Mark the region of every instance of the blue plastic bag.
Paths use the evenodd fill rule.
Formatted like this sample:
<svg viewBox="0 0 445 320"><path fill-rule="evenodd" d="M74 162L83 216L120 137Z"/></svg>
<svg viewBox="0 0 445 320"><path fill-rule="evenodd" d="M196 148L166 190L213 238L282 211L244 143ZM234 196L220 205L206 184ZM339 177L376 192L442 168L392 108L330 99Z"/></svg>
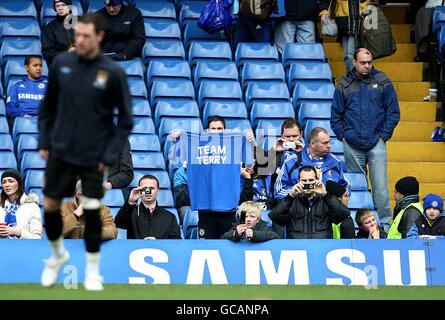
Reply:
<svg viewBox="0 0 445 320"><path fill-rule="evenodd" d="M209 0L207 4L202 9L200 17L198 21L198 26L205 31L209 33L214 33L223 30L227 29L233 23L234 17L230 9L233 4L233 0Z"/></svg>

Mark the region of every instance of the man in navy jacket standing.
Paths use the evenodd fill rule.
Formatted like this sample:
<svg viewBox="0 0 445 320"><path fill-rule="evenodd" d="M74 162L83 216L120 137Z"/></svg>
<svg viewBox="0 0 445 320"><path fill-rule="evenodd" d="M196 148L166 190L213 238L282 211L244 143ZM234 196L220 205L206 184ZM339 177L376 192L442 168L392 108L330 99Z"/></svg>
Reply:
<svg viewBox="0 0 445 320"><path fill-rule="evenodd" d="M354 68L346 76L342 77L335 91L331 117L331 126L338 139L344 143L344 149L347 172L367 172L366 165L368 165L373 193L374 205L379 215L382 224L388 224L391 216L387 178L387 166L386 143L391 137L400 119L399 106L395 90L391 82L385 74L373 68L371 52L364 48L358 48L355 53L353 62Z"/></svg>

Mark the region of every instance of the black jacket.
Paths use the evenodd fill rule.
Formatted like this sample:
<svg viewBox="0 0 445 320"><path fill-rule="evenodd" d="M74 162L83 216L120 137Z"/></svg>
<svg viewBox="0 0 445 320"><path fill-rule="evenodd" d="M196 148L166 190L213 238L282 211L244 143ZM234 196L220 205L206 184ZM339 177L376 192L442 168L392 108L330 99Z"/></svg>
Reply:
<svg viewBox="0 0 445 320"><path fill-rule="evenodd" d="M275 239L281 239L272 229L268 227L266 222L261 219L253 229L253 237L249 241L256 242L262 242ZM236 232L236 228L239 224L239 220L233 223L233 227L222 236L221 239L226 239L234 241L239 241L246 238L244 234L241 238Z"/></svg>
<svg viewBox="0 0 445 320"><path fill-rule="evenodd" d="M285 0L286 19L289 20L299 21L308 20L316 20L318 16L319 10L318 0Z"/></svg>
<svg viewBox="0 0 445 320"><path fill-rule="evenodd" d="M96 12L103 16L106 22L106 27L104 40L102 42L102 47L105 53L109 53L124 54L126 60L142 56L142 50L145 43L145 33L143 17L139 9L125 6L123 6L118 15L112 16L107 13L105 7ZM118 60L124 60L122 58Z"/></svg>
<svg viewBox="0 0 445 320"><path fill-rule="evenodd" d="M109 166L116 161L128 136L131 131L133 123L131 105L131 99L128 87L127 78L123 70L114 62L101 54L92 60L88 61L80 57L75 51L71 53L62 53L57 56L50 67L47 91L40 108L39 125L39 148L51 151L51 155L77 166L86 166L97 165L100 161ZM119 113L117 127L113 124L113 108L118 107Z"/></svg>
<svg viewBox="0 0 445 320"><path fill-rule="evenodd" d="M350 214L349 210L340 202L338 198L327 193L324 197L314 196L312 207L307 197L301 196L294 198L289 195L278 202L277 206L273 209L269 215L273 222L286 227L287 238L292 239L332 239L332 223L338 224L348 217Z"/></svg>
<svg viewBox="0 0 445 320"><path fill-rule="evenodd" d="M157 239L181 239L181 232L174 215L168 211L160 207L156 206L154 213L151 216L148 211L142 203L141 204L132 206L126 201L122 208L120 209L115 218L115 223L118 228L127 229L127 239L143 239L147 237L154 237Z"/></svg>
<svg viewBox="0 0 445 320"><path fill-rule="evenodd" d="M65 52L74 42L74 33L73 28L66 29L63 24L65 17L56 16L56 18L43 27L42 34L42 52L45 59L49 67L50 66L55 56L62 52Z"/></svg>
<svg viewBox="0 0 445 320"><path fill-rule="evenodd" d="M357 233L356 238L359 239L368 239L369 237L369 232L366 231L360 228L358 232ZM382 226L379 226L379 235L380 239L385 239L387 238L387 234Z"/></svg>
<svg viewBox="0 0 445 320"><path fill-rule="evenodd" d="M109 176L108 177L108 181L111 182L113 189L120 188L127 188L133 179L134 176L132 159L130 151L130 144L127 138L124 143L123 148L117 161L112 165L110 167L108 171Z"/></svg>

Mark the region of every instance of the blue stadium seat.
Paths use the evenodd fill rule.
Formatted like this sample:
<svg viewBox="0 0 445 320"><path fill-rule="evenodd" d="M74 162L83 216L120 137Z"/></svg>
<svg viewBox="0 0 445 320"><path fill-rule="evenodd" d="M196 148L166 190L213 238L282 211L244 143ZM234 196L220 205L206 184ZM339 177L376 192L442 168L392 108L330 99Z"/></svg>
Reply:
<svg viewBox="0 0 445 320"><path fill-rule="evenodd" d="M262 219L266 223L268 227L272 227L272 221L269 217L268 214L269 214L271 210L263 210L261 213L261 221Z"/></svg>
<svg viewBox="0 0 445 320"><path fill-rule="evenodd" d="M113 220L114 220L116 216L120 209L121 208L109 208L111 216L112 216Z"/></svg>
<svg viewBox="0 0 445 320"><path fill-rule="evenodd" d="M203 128L201 120L198 118L163 118L160 123L158 135L162 144L164 143L167 137L171 131L179 131L183 132L199 134L199 133L203 132Z"/></svg>
<svg viewBox="0 0 445 320"><path fill-rule="evenodd" d="M19 162L19 164L21 160L24 152L31 151L38 151L38 139L39 135L37 134L21 134L18 139L17 148L17 157Z"/></svg>
<svg viewBox="0 0 445 320"><path fill-rule="evenodd" d="M281 128L283 121L281 120L277 120L263 119L258 121L255 135L257 139L259 139L264 136L272 136L277 137L281 136Z"/></svg>
<svg viewBox="0 0 445 320"><path fill-rule="evenodd" d="M252 131L252 128L248 119L238 119L228 118L230 119L225 119L226 129L227 133L240 133L244 134L247 132Z"/></svg>
<svg viewBox="0 0 445 320"><path fill-rule="evenodd" d="M117 228L117 238L115 239L120 240L126 240L127 238L127 230L125 229Z"/></svg>
<svg viewBox="0 0 445 320"><path fill-rule="evenodd" d="M439 7L435 7L432 20L432 29L434 33L441 29L442 26L445 25L445 6L437 6Z"/></svg>
<svg viewBox="0 0 445 320"><path fill-rule="evenodd" d="M259 120L264 119L279 119L283 121L289 117L294 118L295 114L294 108L290 102L281 102L283 101L271 102L257 101L252 104L250 115L251 123L252 127L256 127Z"/></svg>
<svg viewBox="0 0 445 320"><path fill-rule="evenodd" d="M138 117L133 119L133 128L131 132L133 134L154 134L155 132L155 127L153 121L150 117Z"/></svg>
<svg viewBox="0 0 445 320"><path fill-rule="evenodd" d="M16 158L13 152L9 151L0 151L0 170L4 171L5 170L11 168L17 169L17 163Z"/></svg>
<svg viewBox="0 0 445 320"><path fill-rule="evenodd" d="M368 191L368 187L367 180L366 176L362 173L358 173L346 172L345 175L349 182L351 186L352 191Z"/></svg>
<svg viewBox="0 0 445 320"><path fill-rule="evenodd" d="M331 154L335 155L338 159L339 157L344 163L344 149L343 142L342 142L335 138L331 138L330 144L331 146Z"/></svg>
<svg viewBox="0 0 445 320"><path fill-rule="evenodd" d="M148 95L146 86L143 80L141 79L134 79L128 78L128 82L130 93L132 97L140 97L146 99L147 99Z"/></svg>
<svg viewBox="0 0 445 320"><path fill-rule="evenodd" d="M279 58L278 51L275 45L271 45L270 43L239 43L235 55L235 61L238 68L248 62L279 62Z"/></svg>
<svg viewBox="0 0 445 320"><path fill-rule="evenodd" d="M44 186L44 181L45 171L43 170L28 170L25 177L24 181L25 191L26 192L28 193L31 188L43 188Z"/></svg>
<svg viewBox="0 0 445 320"><path fill-rule="evenodd" d="M283 82L284 83L268 82L263 82L261 83L253 82L248 85L246 92L246 105L249 111L254 101L255 102L258 101L264 101L264 100L273 102L278 101L282 101L286 102L289 101L289 93L287 85Z"/></svg>
<svg viewBox="0 0 445 320"><path fill-rule="evenodd" d="M150 103L153 108L156 108L156 103L161 99L167 99L172 100L176 99L185 100L194 100L195 94L193 85L191 81L189 80L165 79L160 80L156 80L152 85L150 96Z"/></svg>
<svg viewBox="0 0 445 320"><path fill-rule="evenodd" d="M147 87L150 88L152 84L155 80L170 79L191 80L191 71L189 65L186 61L151 61L148 67L147 72Z"/></svg>
<svg viewBox="0 0 445 320"><path fill-rule="evenodd" d="M4 83L7 84L12 80L14 82L21 80L28 75L25 69L24 63L24 59L21 61L15 59L11 59L5 64L4 75ZM43 70L42 75L47 77L48 75L48 68L47 64L45 60L43 60Z"/></svg>
<svg viewBox="0 0 445 320"><path fill-rule="evenodd" d="M287 69L291 63L295 62L310 61L326 62L326 59L322 44L318 43L286 43L283 50L282 61L284 68Z"/></svg>
<svg viewBox="0 0 445 320"><path fill-rule="evenodd" d="M147 39L151 40L160 38L162 39L181 40L181 32L178 24L176 21L166 20L162 20L144 19L145 34Z"/></svg>
<svg viewBox="0 0 445 320"><path fill-rule="evenodd" d="M249 62L244 65L241 76L241 81L242 89L245 90L247 86L250 82L283 82L284 84L285 78L285 73L282 64L278 62L262 63L257 63Z"/></svg>
<svg viewBox="0 0 445 320"><path fill-rule="evenodd" d="M180 224L180 220L178 212L175 208L171 207L169 207L161 206L165 209L174 215L176 219L178 226L182 225ZM181 232L182 234L182 229Z"/></svg>
<svg viewBox="0 0 445 320"><path fill-rule="evenodd" d="M333 84L329 83L323 84L317 83L315 84L302 84L296 85L293 91L292 96L293 100L293 104L296 110L298 110L298 108L303 101L326 101L331 102L333 98L334 94L335 88Z"/></svg>
<svg viewBox="0 0 445 320"><path fill-rule="evenodd" d="M15 0L11 1L0 1L0 17L2 21L5 18L18 18L16 17L23 18L27 17L30 18L37 19L37 12L35 6L33 2L28 0Z"/></svg>
<svg viewBox="0 0 445 320"><path fill-rule="evenodd" d="M24 152L21 162L21 174L23 178L26 174L27 170L35 169L42 170L46 169L46 161L41 158L40 154L36 151L26 151L28 152Z"/></svg>
<svg viewBox="0 0 445 320"><path fill-rule="evenodd" d="M37 134L39 133L38 126L38 117L25 118L23 117L17 117L14 122L12 134L12 139L13 137L14 144L16 144L20 135L23 134Z"/></svg>
<svg viewBox="0 0 445 320"><path fill-rule="evenodd" d="M50 0L43 0L42 6L40 12L40 21L42 26L46 25L48 23L56 17L56 13L53 8L53 5L54 1ZM71 13L75 16L79 16L79 17L83 15L83 8L80 1L78 0L74 0L72 1L73 5L73 10L75 11ZM104 4L102 0L102 7L104 7Z"/></svg>
<svg viewBox="0 0 445 320"><path fill-rule="evenodd" d="M298 113L298 121L303 128L307 121L307 120L314 119L324 119L329 120L331 117L331 107L332 103L328 101L308 101L301 103Z"/></svg>
<svg viewBox="0 0 445 320"><path fill-rule="evenodd" d="M176 21L176 13L175 8L173 3L168 1L160 1L153 0L149 1L141 1L137 3L137 7L141 12L144 19L148 18L153 19L151 18L158 19L165 19L169 20Z"/></svg>
<svg viewBox="0 0 445 320"><path fill-rule="evenodd" d="M9 134L9 128L8 123L5 116L0 116L0 134ZM1 102L3 100L1 99L0 99Z"/></svg>
<svg viewBox="0 0 445 320"><path fill-rule="evenodd" d="M139 183L139 180L145 175L155 175L159 182L160 189L170 189L171 182L170 181L168 175L166 171L154 170L156 171L148 170L135 170L134 173L134 177L132 181L129 186L129 190L133 188L138 187Z"/></svg>
<svg viewBox="0 0 445 320"><path fill-rule="evenodd" d="M226 39L223 31L214 33L215 34L210 34L201 29L197 25L194 21L189 21L185 26L184 31L184 35L183 40L185 49L187 50L193 41L204 41L202 40L211 41L226 41Z"/></svg>
<svg viewBox="0 0 445 320"><path fill-rule="evenodd" d="M136 117L151 117L151 109L150 105L148 101L144 99L137 99L133 98L132 101L132 108L133 116Z"/></svg>
<svg viewBox="0 0 445 320"><path fill-rule="evenodd" d="M357 210L361 208L375 209L374 208L372 197L370 192L368 191L352 191L351 194L349 201L348 208L352 210Z"/></svg>
<svg viewBox="0 0 445 320"><path fill-rule="evenodd" d="M36 20L24 20L19 19L15 20L8 20L0 22L0 45L2 40L7 38L26 37L30 37L39 40L41 35L40 28Z"/></svg>
<svg viewBox="0 0 445 320"><path fill-rule="evenodd" d="M125 201L121 190L119 189L111 189L106 191L101 201L104 205L110 208L121 208L123 205Z"/></svg>
<svg viewBox="0 0 445 320"><path fill-rule="evenodd" d="M8 151L12 152L14 151L14 147L12 139L10 135L8 134L0 134L0 151Z"/></svg>
<svg viewBox="0 0 445 320"><path fill-rule="evenodd" d="M171 190L165 189L161 189L158 194L157 201L158 205L161 207L174 207L174 203L173 196Z"/></svg>
<svg viewBox="0 0 445 320"><path fill-rule="evenodd" d="M240 85L237 81L225 81L207 80L202 82L199 88L198 93L198 104L201 110L207 101L217 101L221 102L238 100L236 101L242 101L242 91Z"/></svg>
<svg viewBox="0 0 445 320"><path fill-rule="evenodd" d="M444 48L445 44L445 25L439 29L439 32L437 42L438 42L437 46L438 54L439 56L443 56L444 51L445 52Z"/></svg>
<svg viewBox="0 0 445 320"><path fill-rule="evenodd" d="M0 99L0 117L5 117L6 115L6 109L5 104L3 100L4 99ZM3 97L3 93L1 89L0 90L1 97ZM1 88L1 83L0 86Z"/></svg>
<svg viewBox="0 0 445 320"><path fill-rule="evenodd" d="M150 61L157 60L185 60L185 53L183 45L181 41L177 40L150 40L145 43L142 56L144 64L148 64Z"/></svg>
<svg viewBox="0 0 445 320"><path fill-rule="evenodd" d="M212 101L208 101L205 105L203 111L203 123L206 124L208 117L216 115L220 116L227 120L228 119L247 119L248 115L247 114L247 110L244 102L240 101L228 101L224 102Z"/></svg>
<svg viewBox="0 0 445 320"><path fill-rule="evenodd" d="M183 5L186 5L192 3L201 3L202 7L203 6L207 3L207 0L175 0L175 6L177 11L179 12Z"/></svg>
<svg viewBox="0 0 445 320"><path fill-rule="evenodd" d="M20 38L6 38L2 43L0 51L0 57L1 59L0 64L2 65L10 59L15 58L23 62L25 57L29 55L41 55L41 41L34 38L30 38L22 37Z"/></svg>
<svg viewBox="0 0 445 320"><path fill-rule="evenodd" d="M199 62L232 62L232 54L230 46L228 42L222 41L218 42L214 41L202 41L193 41L190 45L188 53L188 60L191 66L195 65Z"/></svg>
<svg viewBox="0 0 445 320"><path fill-rule="evenodd" d="M88 0L88 12L95 12L105 7L104 2L103 0Z"/></svg>
<svg viewBox="0 0 445 320"><path fill-rule="evenodd" d="M198 62L195 68L194 73L194 85L196 90L198 90L200 85L203 80L225 80L238 81L238 71L235 64L232 62Z"/></svg>
<svg viewBox="0 0 445 320"><path fill-rule="evenodd" d="M307 139L308 139L309 136L312 129L316 127L321 127L328 131L329 134L331 138L335 138L336 137L330 125L330 120L309 120L306 122L306 126L304 128L304 137ZM306 140L307 144L309 142Z"/></svg>
<svg viewBox="0 0 445 320"><path fill-rule="evenodd" d="M136 59L135 60L121 61L116 62L124 69L124 70L129 79L134 79L132 78L144 80L144 69L142 64L140 60Z"/></svg>
<svg viewBox="0 0 445 320"><path fill-rule="evenodd" d="M199 1L187 1L181 6L179 14L179 22L181 29L185 27L185 25L189 22L194 22L196 23L199 18L201 14L201 12L205 4L205 2Z"/></svg>
<svg viewBox="0 0 445 320"><path fill-rule="evenodd" d="M134 170L165 170L165 163L163 157L161 153L155 152L132 152L133 166Z"/></svg>
<svg viewBox="0 0 445 320"><path fill-rule="evenodd" d="M184 118L199 118L200 116L198 106L196 102L191 100L189 101L174 101L162 100L158 102L155 113L155 125L157 128L160 124L161 119L166 117L173 118L177 117Z"/></svg>
<svg viewBox="0 0 445 320"><path fill-rule="evenodd" d="M153 134L131 134L129 137L130 147L131 145L131 151L144 152L160 152L161 150L159 139L157 135Z"/></svg>
<svg viewBox="0 0 445 320"><path fill-rule="evenodd" d="M194 229L198 227L199 216L198 215L198 211L193 211L190 209L188 209L185 214L182 228L186 239L191 239L191 233L192 229Z"/></svg>
<svg viewBox="0 0 445 320"><path fill-rule="evenodd" d="M42 216L43 214L43 207L44 199L43 188L31 188L28 193L31 194L33 193L37 195L39 199L39 205L41 208ZM44 233L45 236L46 234L46 232L43 232L42 237Z"/></svg>
<svg viewBox="0 0 445 320"><path fill-rule="evenodd" d="M330 67L328 63L310 62L301 62L297 63L291 63L288 76L288 85L291 92L295 85L300 83L303 84L309 81L317 81L317 83L322 82L332 83L332 75Z"/></svg>

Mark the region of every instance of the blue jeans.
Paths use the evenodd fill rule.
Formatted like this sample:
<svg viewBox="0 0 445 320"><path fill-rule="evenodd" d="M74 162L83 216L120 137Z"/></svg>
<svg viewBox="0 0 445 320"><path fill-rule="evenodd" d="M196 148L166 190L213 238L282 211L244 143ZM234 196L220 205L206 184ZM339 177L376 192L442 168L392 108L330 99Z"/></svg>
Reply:
<svg viewBox="0 0 445 320"><path fill-rule="evenodd" d="M315 23L312 21L291 21L287 20L282 22L277 25L275 32L275 42L278 50L282 53L285 44L288 43L298 42L299 43L315 43Z"/></svg>
<svg viewBox="0 0 445 320"><path fill-rule="evenodd" d="M356 50L354 36L347 36L347 35L341 37L341 41L344 53L344 62L346 70L346 74L347 73L353 69L353 63L352 63L355 51Z"/></svg>
<svg viewBox="0 0 445 320"><path fill-rule="evenodd" d="M358 172L367 174L366 164L367 166L368 164L372 189L373 200L375 208L378 213L381 223L388 224L391 217L387 175L387 156L386 145L383 141L379 140L375 147L367 152L356 149L352 147L346 142L344 144L344 152L347 172Z"/></svg>

